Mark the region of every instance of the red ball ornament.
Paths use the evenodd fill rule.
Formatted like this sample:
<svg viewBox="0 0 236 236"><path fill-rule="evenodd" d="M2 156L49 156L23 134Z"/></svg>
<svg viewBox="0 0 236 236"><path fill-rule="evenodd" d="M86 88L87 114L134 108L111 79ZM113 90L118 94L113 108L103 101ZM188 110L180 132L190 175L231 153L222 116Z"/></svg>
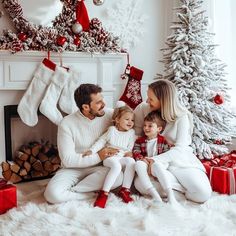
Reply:
<svg viewBox="0 0 236 236"><path fill-rule="evenodd" d="M222 96L218 94L214 97L214 100L215 104L220 105L224 102L223 96Z"/></svg>
<svg viewBox="0 0 236 236"><path fill-rule="evenodd" d="M74 43L76 46L80 46L81 42L80 38L79 37L75 37L74 39Z"/></svg>
<svg viewBox="0 0 236 236"><path fill-rule="evenodd" d="M59 46L63 46L67 40L66 37L63 36L59 36L57 39L57 43Z"/></svg>
<svg viewBox="0 0 236 236"><path fill-rule="evenodd" d="M23 43L27 38L27 35L24 33L22 32L18 34L19 41L20 39Z"/></svg>

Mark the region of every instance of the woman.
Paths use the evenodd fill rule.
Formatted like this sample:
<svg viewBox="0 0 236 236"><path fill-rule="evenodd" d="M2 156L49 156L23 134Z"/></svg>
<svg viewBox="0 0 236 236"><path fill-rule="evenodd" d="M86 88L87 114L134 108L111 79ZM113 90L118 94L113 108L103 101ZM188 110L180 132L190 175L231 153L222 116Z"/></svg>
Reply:
<svg viewBox="0 0 236 236"><path fill-rule="evenodd" d="M176 89L173 83L167 80L160 79L148 86L147 97L148 95L147 103L143 102L135 109L135 126L136 134L139 135L142 133L143 123L144 117L151 111L159 111L162 117L167 123L165 128L162 134L172 146L169 151L158 155L158 161L162 164L167 167L166 173L169 177L169 180L172 184L172 188L184 192L187 199L200 203L204 202L210 198L212 190L208 179L205 173L205 169L199 159L194 155L191 147L193 126L192 117L188 111L180 105L177 95ZM147 190L143 188L142 181L137 177L135 181L135 186L140 192L145 194Z"/></svg>

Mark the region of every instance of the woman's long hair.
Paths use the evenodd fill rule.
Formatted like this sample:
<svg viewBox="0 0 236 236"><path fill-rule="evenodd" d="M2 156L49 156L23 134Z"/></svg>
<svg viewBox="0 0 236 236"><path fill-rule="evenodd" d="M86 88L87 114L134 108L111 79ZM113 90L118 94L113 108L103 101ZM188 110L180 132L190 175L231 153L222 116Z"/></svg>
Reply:
<svg viewBox="0 0 236 236"><path fill-rule="evenodd" d="M165 79L158 79L158 80L152 83L148 86L154 93L160 102L161 108L160 112L163 119L167 122L172 122L176 120L176 118L181 116L187 112L188 112L186 108L183 107L180 103L177 95L177 91L175 85L171 82Z"/></svg>

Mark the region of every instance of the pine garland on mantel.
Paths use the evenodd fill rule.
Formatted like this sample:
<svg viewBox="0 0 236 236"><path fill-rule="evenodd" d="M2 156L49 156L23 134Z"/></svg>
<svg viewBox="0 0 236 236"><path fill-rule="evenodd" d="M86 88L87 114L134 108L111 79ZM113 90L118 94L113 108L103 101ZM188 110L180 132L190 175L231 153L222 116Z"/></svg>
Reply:
<svg viewBox="0 0 236 236"><path fill-rule="evenodd" d="M8 50L14 53L20 51L34 50L41 51L50 51L61 52L65 51L92 52L104 53L117 52L123 52L119 44L119 38L104 29L100 20L96 18L91 19L90 24L90 28L88 32L83 31L78 34L73 33L72 28L76 18L76 13L75 15L77 0L60 0L63 4L62 12L54 19L52 27L44 27L40 25L36 25L26 20L23 15L23 11L21 6L17 0L2 0L3 6L12 20L16 30L16 32L9 30L3 30L3 34L0 38L0 50Z"/></svg>

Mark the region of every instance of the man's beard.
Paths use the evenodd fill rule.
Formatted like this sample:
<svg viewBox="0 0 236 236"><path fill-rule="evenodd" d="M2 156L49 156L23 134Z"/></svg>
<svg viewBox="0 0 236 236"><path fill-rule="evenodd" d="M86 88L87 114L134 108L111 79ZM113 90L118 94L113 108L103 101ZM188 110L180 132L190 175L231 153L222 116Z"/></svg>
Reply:
<svg viewBox="0 0 236 236"><path fill-rule="evenodd" d="M101 113L94 111L91 107L89 113L95 117L101 117L105 115L105 112L104 111ZM103 110L104 108L103 106L99 111Z"/></svg>

